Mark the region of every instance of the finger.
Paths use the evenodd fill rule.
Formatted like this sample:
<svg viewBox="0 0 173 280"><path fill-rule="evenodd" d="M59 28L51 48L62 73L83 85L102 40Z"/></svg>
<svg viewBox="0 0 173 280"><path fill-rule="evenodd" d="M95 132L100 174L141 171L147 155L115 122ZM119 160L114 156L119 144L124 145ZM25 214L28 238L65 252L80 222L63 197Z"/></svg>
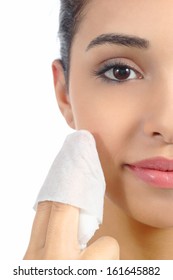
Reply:
<svg viewBox="0 0 173 280"><path fill-rule="evenodd" d="M52 206L52 202L50 201L46 201L38 203L37 209L33 224L31 234L29 245L29 249L36 251L38 249L40 249L44 247L46 238L47 230L48 225L51 211Z"/></svg>
<svg viewBox="0 0 173 280"><path fill-rule="evenodd" d="M61 203L53 202L48 226L46 239L45 246L46 254L49 259L75 259L79 256L80 248L78 242L78 235L79 213L79 209L73 206Z"/></svg>
<svg viewBox="0 0 173 280"><path fill-rule="evenodd" d="M107 237L104 237L100 238L93 243L88 247L81 253L81 259L84 260L118 260L119 258L119 247L118 243L114 238L105 236Z"/></svg>

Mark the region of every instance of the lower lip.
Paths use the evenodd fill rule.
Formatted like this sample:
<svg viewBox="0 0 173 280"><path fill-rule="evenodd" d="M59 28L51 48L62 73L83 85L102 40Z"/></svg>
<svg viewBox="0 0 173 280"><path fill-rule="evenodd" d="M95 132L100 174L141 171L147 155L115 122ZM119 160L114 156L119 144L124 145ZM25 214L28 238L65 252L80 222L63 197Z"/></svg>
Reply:
<svg viewBox="0 0 173 280"><path fill-rule="evenodd" d="M138 167L129 165L126 165L130 171L132 171L134 175L140 179L145 182L153 185L154 187L168 189L173 189L173 171L166 172L164 171L155 170Z"/></svg>

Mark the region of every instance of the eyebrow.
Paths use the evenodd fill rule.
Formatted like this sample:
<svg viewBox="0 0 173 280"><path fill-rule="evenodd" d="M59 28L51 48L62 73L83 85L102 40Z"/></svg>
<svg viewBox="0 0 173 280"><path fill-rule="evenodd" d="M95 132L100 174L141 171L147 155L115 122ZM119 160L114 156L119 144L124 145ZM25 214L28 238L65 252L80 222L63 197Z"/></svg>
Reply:
<svg viewBox="0 0 173 280"><path fill-rule="evenodd" d="M108 33L109 34L102 34L92 40L89 44L86 49L86 51L88 51L93 48L97 46L108 44L113 45L119 45L128 47L132 47L142 49L148 49L150 44L148 40L135 36L128 35L124 34Z"/></svg>

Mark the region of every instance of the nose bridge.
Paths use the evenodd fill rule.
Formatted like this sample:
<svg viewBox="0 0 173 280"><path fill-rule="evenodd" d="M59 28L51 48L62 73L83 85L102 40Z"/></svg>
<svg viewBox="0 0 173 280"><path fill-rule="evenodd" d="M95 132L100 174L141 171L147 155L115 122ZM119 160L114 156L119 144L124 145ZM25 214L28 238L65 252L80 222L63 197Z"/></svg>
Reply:
<svg viewBox="0 0 173 280"><path fill-rule="evenodd" d="M164 78L160 79L154 83L153 84L149 93L149 96L148 101L146 105L146 115L144 127L144 132L149 135L153 137L156 136L168 143L173 143L173 81L172 77L167 76L165 77L164 75Z"/></svg>

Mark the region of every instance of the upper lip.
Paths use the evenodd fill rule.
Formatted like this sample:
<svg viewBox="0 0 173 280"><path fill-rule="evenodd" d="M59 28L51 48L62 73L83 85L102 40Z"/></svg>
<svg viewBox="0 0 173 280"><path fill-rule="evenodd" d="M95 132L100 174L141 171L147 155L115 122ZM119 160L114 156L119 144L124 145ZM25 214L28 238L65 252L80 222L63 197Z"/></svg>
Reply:
<svg viewBox="0 0 173 280"><path fill-rule="evenodd" d="M168 159L161 157L157 157L153 158L147 159L132 163L128 164L130 166L146 169L149 169L161 171L173 171L173 160Z"/></svg>

